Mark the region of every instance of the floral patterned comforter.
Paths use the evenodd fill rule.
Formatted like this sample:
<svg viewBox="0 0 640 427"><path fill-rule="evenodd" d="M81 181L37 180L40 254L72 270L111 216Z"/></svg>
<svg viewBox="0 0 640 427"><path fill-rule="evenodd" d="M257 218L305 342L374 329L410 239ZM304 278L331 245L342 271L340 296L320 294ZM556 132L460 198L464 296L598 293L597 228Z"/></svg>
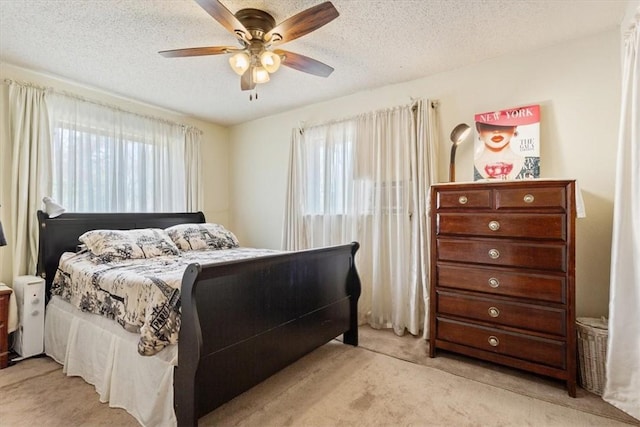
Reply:
<svg viewBox="0 0 640 427"><path fill-rule="evenodd" d="M89 253L66 253L61 257L60 264L52 285L52 294L57 295L83 311L102 315L115 320L128 331L141 334L137 351L142 355L154 355L168 345L177 342L180 325L180 288L183 274L189 264L194 263L207 264L274 254L280 251L264 249L236 248L234 249L194 251L183 252L178 256L161 256L153 258L103 262Z"/></svg>

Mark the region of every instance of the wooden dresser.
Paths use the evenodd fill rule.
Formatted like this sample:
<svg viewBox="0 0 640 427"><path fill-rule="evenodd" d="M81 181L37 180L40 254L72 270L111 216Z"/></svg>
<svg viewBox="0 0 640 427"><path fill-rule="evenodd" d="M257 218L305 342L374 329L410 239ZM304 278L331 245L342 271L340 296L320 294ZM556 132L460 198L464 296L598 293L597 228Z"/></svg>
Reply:
<svg viewBox="0 0 640 427"><path fill-rule="evenodd" d="M430 207L431 253L429 356L434 357L438 348L564 380L570 397L576 396L575 285L575 180L524 180L433 185L431 189Z"/></svg>
<svg viewBox="0 0 640 427"><path fill-rule="evenodd" d="M9 299L12 293L11 289L0 289L0 369L6 368L8 364L8 358L9 354L8 345L8 327L9 305Z"/></svg>

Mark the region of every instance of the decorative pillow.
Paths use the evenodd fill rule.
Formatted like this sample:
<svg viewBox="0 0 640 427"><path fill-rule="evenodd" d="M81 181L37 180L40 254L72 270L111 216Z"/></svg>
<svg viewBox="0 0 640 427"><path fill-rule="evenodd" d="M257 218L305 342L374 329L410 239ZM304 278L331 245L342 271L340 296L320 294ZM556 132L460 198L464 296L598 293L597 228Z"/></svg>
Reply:
<svg viewBox="0 0 640 427"><path fill-rule="evenodd" d="M108 262L125 259L132 259L151 258L166 255L178 255L180 252L176 246L163 229L133 229L131 230L93 230L85 233L79 237L80 242L84 244L91 252L95 256L102 262Z"/></svg>
<svg viewBox="0 0 640 427"><path fill-rule="evenodd" d="M170 227L165 230L180 250L185 251L211 249L224 249L235 248L239 246L239 242L234 234L219 224L207 223L196 223L192 224L181 224Z"/></svg>

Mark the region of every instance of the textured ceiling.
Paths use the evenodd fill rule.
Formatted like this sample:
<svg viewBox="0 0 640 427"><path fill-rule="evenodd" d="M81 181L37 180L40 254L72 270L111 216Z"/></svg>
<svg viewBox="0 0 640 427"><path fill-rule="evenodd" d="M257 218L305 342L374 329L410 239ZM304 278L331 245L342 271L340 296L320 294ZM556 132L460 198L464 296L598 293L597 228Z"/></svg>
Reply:
<svg viewBox="0 0 640 427"><path fill-rule="evenodd" d="M628 0L331 0L341 16L325 26L281 47L311 57L334 67L335 71L326 79L283 67L265 84L258 86L259 100L250 101L248 92L241 92L239 78L229 67L226 55L180 58L163 58L157 52L161 50L218 45L236 45L236 39L192 0L0 0L0 61L57 76L123 96L224 125L230 125L288 110L312 103L386 85L415 79L513 52L538 48L616 28L624 15ZM221 0L231 12L250 7L268 11L278 22L319 3L323 0Z"/></svg>

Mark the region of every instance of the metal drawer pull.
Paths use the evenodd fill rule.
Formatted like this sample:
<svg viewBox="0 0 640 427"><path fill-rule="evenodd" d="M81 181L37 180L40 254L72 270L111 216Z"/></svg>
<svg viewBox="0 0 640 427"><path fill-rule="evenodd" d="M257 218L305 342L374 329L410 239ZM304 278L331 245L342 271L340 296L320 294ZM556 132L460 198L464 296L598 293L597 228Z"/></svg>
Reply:
<svg viewBox="0 0 640 427"><path fill-rule="evenodd" d="M489 257L493 259L498 259L500 255L499 251L496 249L490 249L488 252Z"/></svg>
<svg viewBox="0 0 640 427"><path fill-rule="evenodd" d="M491 346L496 347L499 345L499 341L497 337L493 336L491 336L488 338L488 342Z"/></svg>
<svg viewBox="0 0 640 427"><path fill-rule="evenodd" d="M496 231L500 229L500 223L497 221L490 221L488 224L489 229L493 231Z"/></svg>
<svg viewBox="0 0 640 427"><path fill-rule="evenodd" d="M489 315L494 318L496 318L499 316L500 312L498 308L494 307L490 307L488 310Z"/></svg>
<svg viewBox="0 0 640 427"><path fill-rule="evenodd" d="M527 203L532 203L535 199L533 195L531 194L526 194L523 198L524 202Z"/></svg>
<svg viewBox="0 0 640 427"><path fill-rule="evenodd" d="M490 287L495 288L499 287L499 280L496 278L492 278L494 277L490 278L489 277L488 283Z"/></svg>
<svg viewBox="0 0 640 427"><path fill-rule="evenodd" d="M465 196L460 196L458 200L460 204L464 204L463 205L467 203L468 202L468 198Z"/></svg>

